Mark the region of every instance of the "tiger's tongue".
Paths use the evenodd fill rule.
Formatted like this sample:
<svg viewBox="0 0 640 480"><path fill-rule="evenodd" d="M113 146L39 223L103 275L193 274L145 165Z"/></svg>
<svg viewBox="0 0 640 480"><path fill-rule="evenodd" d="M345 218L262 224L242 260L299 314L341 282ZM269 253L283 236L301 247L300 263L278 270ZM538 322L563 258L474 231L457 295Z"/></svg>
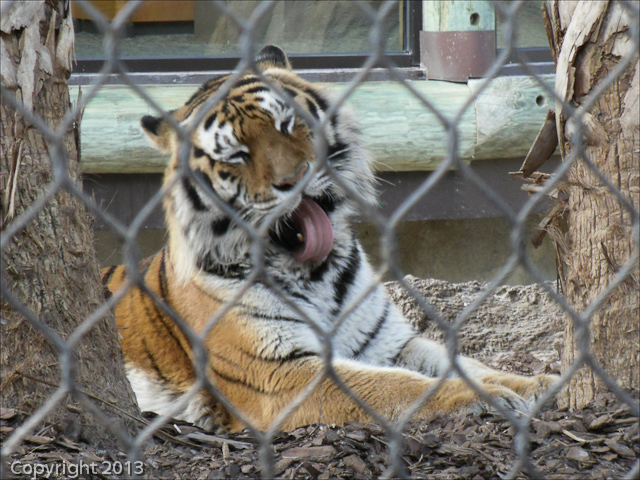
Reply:
<svg viewBox="0 0 640 480"><path fill-rule="evenodd" d="M315 201L308 197L304 196L300 204L292 214L292 219L299 229L302 236L302 243L292 254L295 259L301 262L306 261L317 261L322 260L327 257L331 250L333 245L333 233L332 226L329 219L323 210Z"/></svg>

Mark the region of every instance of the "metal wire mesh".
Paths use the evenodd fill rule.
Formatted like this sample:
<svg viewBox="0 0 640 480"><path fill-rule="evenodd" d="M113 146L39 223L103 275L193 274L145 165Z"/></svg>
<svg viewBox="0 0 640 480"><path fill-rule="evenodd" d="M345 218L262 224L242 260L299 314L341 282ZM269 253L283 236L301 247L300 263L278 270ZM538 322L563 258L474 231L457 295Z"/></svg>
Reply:
<svg viewBox="0 0 640 480"><path fill-rule="evenodd" d="M455 371L511 423L515 432L515 446L518 456L508 475L511 479L524 472L535 478L542 477L529 456L531 418L539 412L543 404L558 392L583 364L588 366L638 416L638 403L607 374L591 354L588 341L580 341L580 358L561 376L561 381L534 405L528 416L519 417L501 407L472 379L461 369L457 355L457 335L469 317L518 266L523 266L572 319L577 338L589 339L590 319L606 299L633 271L638 260L638 211L599 170L586 153L583 139L584 115L604 91L638 55L638 9L632 2L621 3L632 18L632 46L616 69L577 107L565 101L533 71L524 53L514 47L518 26L515 16L524 2L496 3L497 13L503 17L507 47L500 54L482 82L454 116L445 116L407 81L385 54L384 21L396 2L388 1L376 12L366 3L360 4L363 16L370 22L371 55L328 110L324 121L318 121L261 73L253 60L257 49L254 32L263 15L272 8L274 2L262 2L248 19L241 18L223 2L215 3L221 14L227 16L241 33L242 59L230 77L200 111L192 125L197 125L211 107L224 98L246 69L250 69L291 105L317 135L316 154L335 182L350 195L380 232L384 260L369 288L346 308L332 330L326 331L305 315L292 298L264 273L264 247L262 243L272 222L282 214L286 204L276 209L258 230L245 222L232 208L215 196L210 197L253 239L251 258L254 266L243 288L233 301L225 303L199 335L145 284L137 268L136 239L146 219L159 205L173 184L165 185L149 202L128 227L99 208L68 176L66 153L62 147L62 136L71 123L105 83L107 74L118 74L122 82L134 91L159 115L172 124L180 140L180 174L173 183L189 178L207 191L206 185L189 167L189 131L174 121L129 75L118 53L120 34L141 2L129 2L110 23L89 3L82 6L91 17L104 38L106 60L97 80L57 130L53 130L3 89L3 98L40 131L52 147L53 180L39 199L2 232L3 249L43 208L61 188L73 194L124 241L124 258L129 274L128 287L139 286L175 322L192 346L195 360L196 380L188 394L177 401L172 413L177 415L197 392L204 389L236 416L244 420L260 446L260 467L264 478L270 478L274 467L273 440L288 415L305 400L323 378L329 378L349 395L383 427L389 439L391 465L385 476L405 475L402 458L402 430L416 410L440 387L440 383L429 390L395 423L387 421L353 393L335 371L332 364L332 337L349 312L368 295L385 274L393 276L415 299L419 305L443 330L452 365L442 380ZM391 78L409 90L442 124L448 138L448 153L440 165L419 188L410 195L390 218L385 218L366 203L360 194L333 172L327 161L327 142L322 132L334 113L346 102L375 66L386 67ZM513 253L483 293L472 301L451 325L407 282L396 260L396 229L411 208L431 190L451 168L457 169L466 181L477 186L495 205L510 224ZM260 431L219 392L206 375L207 353L202 339L246 292L251 284L259 280L309 323L323 345L324 368L280 415L266 432ZM517 212L485 183L459 156L459 127L461 118L477 97L496 77L508 58L516 56L527 74L535 79L575 125L574 145L553 177ZM634 219L633 232L636 248L628 262L622 267L609 285L584 312L577 312L562 296L545 284L543 277L526 253L525 220L558 184L579 157L594 172L602 184ZM124 289L99 308L65 341L33 312L29 311L3 281L1 295L37 329L42 332L59 354L61 369L60 386L44 405L7 439L2 449L3 458L7 458L34 427L70 392L106 426L110 426L109 419L87 398L79 394L73 374L73 350L81 339L125 294ZM126 447L131 461L139 460L142 445L172 416L168 414L155 419L134 438L115 432ZM640 467L637 462L628 477L635 478ZM294 193L300 193L305 186L303 181L294 188Z"/></svg>

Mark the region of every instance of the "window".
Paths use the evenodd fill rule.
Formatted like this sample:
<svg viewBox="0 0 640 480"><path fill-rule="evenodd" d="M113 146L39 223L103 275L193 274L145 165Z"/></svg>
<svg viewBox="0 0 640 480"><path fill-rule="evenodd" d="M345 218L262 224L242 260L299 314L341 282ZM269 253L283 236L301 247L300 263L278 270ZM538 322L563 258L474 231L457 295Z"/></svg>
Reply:
<svg viewBox="0 0 640 480"><path fill-rule="evenodd" d="M549 49L548 41L541 12L541 10L544 0L526 1L520 8L516 16L517 29L516 48L526 48ZM504 21L500 15L496 15L496 30L497 48L505 48L507 40L505 37L503 29ZM550 53L549 60L551 60Z"/></svg>
<svg viewBox="0 0 640 480"><path fill-rule="evenodd" d="M239 43L240 33L233 21L221 14L212 2L188 0L149 0L140 6L133 15L120 44L120 56L131 71L182 71L219 70L234 68L241 54ZM256 45L271 43L281 46L290 54L297 68L323 67L328 68L360 67L367 54L373 50L369 42L370 23L356 2L327 0L307 1L291 1L279 0L262 17L254 32ZM400 66L418 65L418 56L412 54L417 36L420 1L401 1L394 4L385 17L386 50ZM92 72L100 69L105 58L102 35L79 5L73 5L76 22L76 53L79 72ZM90 3L100 10L107 19L112 19L127 3L117 0L95 0ZM226 6L241 18L249 18L261 1L226 1ZM381 0L369 0L368 4L376 11L385 3Z"/></svg>

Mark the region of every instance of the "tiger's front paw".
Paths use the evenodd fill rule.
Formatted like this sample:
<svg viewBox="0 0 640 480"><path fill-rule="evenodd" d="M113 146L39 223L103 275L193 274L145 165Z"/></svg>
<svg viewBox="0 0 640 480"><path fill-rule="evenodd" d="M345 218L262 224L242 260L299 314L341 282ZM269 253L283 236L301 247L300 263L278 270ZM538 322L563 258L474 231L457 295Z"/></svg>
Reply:
<svg viewBox="0 0 640 480"><path fill-rule="evenodd" d="M539 398L556 382L558 381L559 377L555 375L547 375L543 374L529 377L511 374L495 373L497 374L483 377L481 382L500 385L507 387L512 390L531 403L535 402Z"/></svg>
<svg viewBox="0 0 640 480"><path fill-rule="evenodd" d="M472 413L487 413L496 411L495 404L499 405L500 407L513 413L519 416L528 414L530 409L529 403L521 396L511 389L499 385L485 384L479 385L485 393L492 397L493 404L480 396L476 394L476 400L469 410Z"/></svg>
<svg viewBox="0 0 640 480"><path fill-rule="evenodd" d="M531 377L524 377L529 380L529 381L520 395L527 399L532 403L536 402L552 385L558 381L560 377L556 375L548 375L542 374Z"/></svg>
<svg viewBox="0 0 640 480"><path fill-rule="evenodd" d="M433 400L433 405L436 409L451 412L464 412L474 414L480 414L495 411L495 405L520 415L529 413L529 405L527 401L511 389L500 385L492 384L480 384L480 388L493 399L489 401L475 391L461 379L454 380L450 380L446 383L447 387L438 392Z"/></svg>

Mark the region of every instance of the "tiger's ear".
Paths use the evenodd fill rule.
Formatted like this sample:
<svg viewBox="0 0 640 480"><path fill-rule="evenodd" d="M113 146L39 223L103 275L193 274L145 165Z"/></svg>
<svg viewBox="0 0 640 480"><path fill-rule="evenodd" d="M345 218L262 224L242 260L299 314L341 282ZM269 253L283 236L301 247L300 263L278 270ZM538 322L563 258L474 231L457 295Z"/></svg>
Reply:
<svg viewBox="0 0 640 480"><path fill-rule="evenodd" d="M280 47L273 45L267 45L259 51L256 57L256 63L261 70L265 70L269 68L281 68L289 70L293 70L288 58L284 51Z"/></svg>
<svg viewBox="0 0 640 480"><path fill-rule="evenodd" d="M155 148L165 153L169 153L171 148L171 140L174 135L173 127L163 118L149 115L145 115L141 120L141 125L144 132L151 141Z"/></svg>
<svg viewBox="0 0 640 480"><path fill-rule="evenodd" d="M163 117L157 117L149 115L145 115L141 120L141 124L143 131L157 149L165 153L171 153L173 146L177 136L172 124ZM190 112L187 104L177 109L167 112L178 124L184 123L187 114Z"/></svg>

